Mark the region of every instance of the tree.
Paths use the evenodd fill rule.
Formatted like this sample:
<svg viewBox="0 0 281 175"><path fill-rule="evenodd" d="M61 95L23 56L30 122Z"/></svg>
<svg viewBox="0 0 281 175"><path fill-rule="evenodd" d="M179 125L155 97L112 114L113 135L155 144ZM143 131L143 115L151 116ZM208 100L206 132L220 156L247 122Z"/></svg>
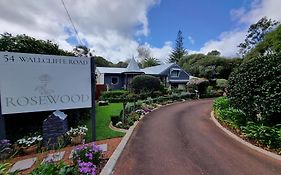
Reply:
<svg viewBox="0 0 281 175"><path fill-rule="evenodd" d="M147 58L146 57L143 61L142 59L142 68L150 67L160 65L159 61L160 62L158 59L151 57Z"/></svg>
<svg viewBox="0 0 281 175"><path fill-rule="evenodd" d="M137 49L138 55L138 57L142 60L147 59L145 58L150 58L151 56L151 52L149 48L150 47L148 47L145 45L139 45Z"/></svg>
<svg viewBox="0 0 281 175"><path fill-rule="evenodd" d="M222 55L221 54L218 50L212 50L212 51L207 53L207 55L218 56Z"/></svg>
<svg viewBox="0 0 281 175"><path fill-rule="evenodd" d="M113 63L100 56L93 56L93 59L94 57L96 67L112 67Z"/></svg>
<svg viewBox="0 0 281 175"><path fill-rule="evenodd" d="M230 74L235 68L241 64L242 60L238 58L234 58L232 59L226 58L219 56L208 55L200 54L192 54L190 55L185 56L180 60L179 64L183 69L190 73L194 76L207 78L208 79L219 78L228 79L228 78Z"/></svg>
<svg viewBox="0 0 281 175"><path fill-rule="evenodd" d="M251 50L245 57L245 61L261 56L264 56L270 54L276 53L280 53L281 51L281 25L279 25L276 29L266 34L263 40L264 41L262 41L256 45L256 47Z"/></svg>
<svg viewBox="0 0 281 175"><path fill-rule="evenodd" d="M19 35L13 36L9 33L5 33L0 35L0 50L3 51L15 52L28 53L41 54L58 55L73 56L73 53L59 49L58 45L49 40L45 41L45 40L36 39L32 37L22 34L24 35Z"/></svg>
<svg viewBox="0 0 281 175"><path fill-rule="evenodd" d="M184 44L183 42L184 38L183 38L181 30L179 30L177 35L176 44L175 48L173 50L170 55L169 60L170 63L178 63L183 56L187 54L187 52L185 48L184 49Z"/></svg>
<svg viewBox="0 0 281 175"><path fill-rule="evenodd" d="M274 29L274 28L280 23L274 20L266 18L268 17L263 17L256 23L251 25L249 29L248 28L248 33L246 36L246 38L243 43L241 43L237 46L241 49L239 49L239 55L240 53L243 57L248 53L260 42L261 42L266 34Z"/></svg>
<svg viewBox="0 0 281 175"><path fill-rule="evenodd" d="M83 45L77 45L73 50L74 55L79 57L83 56L86 57L92 57L93 54L92 53L88 47Z"/></svg>

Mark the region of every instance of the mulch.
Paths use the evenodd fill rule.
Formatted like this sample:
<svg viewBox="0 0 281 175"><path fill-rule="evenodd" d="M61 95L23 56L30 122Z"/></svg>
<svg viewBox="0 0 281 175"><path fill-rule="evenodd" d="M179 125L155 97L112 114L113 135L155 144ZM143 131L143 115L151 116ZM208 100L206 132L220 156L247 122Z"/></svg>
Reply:
<svg viewBox="0 0 281 175"><path fill-rule="evenodd" d="M37 160L35 164L29 169L20 172L17 174L21 175L30 173L33 169L40 165L40 164L43 160L48 154L58 152L65 151L65 153L63 158L64 159L60 160L69 165L73 165L73 163L71 159L69 159L69 156L71 152L74 148L78 146L79 145L74 146L70 146L57 150L53 150L41 153L32 154L28 155L20 156L15 157L9 160L7 160L7 162L13 164L20 160L22 160L30 158L37 157ZM122 138L123 137L118 137L120 138L115 138L97 141L95 143L98 145L103 144L107 144L107 150L103 155L102 159L101 164L97 169L98 173L100 172L119 144L121 142ZM88 143L86 144L90 144L92 143Z"/></svg>

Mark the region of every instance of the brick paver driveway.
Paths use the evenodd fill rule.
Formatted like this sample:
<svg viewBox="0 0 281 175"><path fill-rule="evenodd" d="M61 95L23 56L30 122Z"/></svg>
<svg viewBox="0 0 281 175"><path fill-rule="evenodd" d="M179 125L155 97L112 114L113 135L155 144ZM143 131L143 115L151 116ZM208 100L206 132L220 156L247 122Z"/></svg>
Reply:
<svg viewBox="0 0 281 175"><path fill-rule="evenodd" d="M116 165L113 174L116 175L196 175L208 174L207 175L281 175L281 162L270 158L243 145L232 139L217 127L210 118L212 100L199 100L197 101L188 102L172 105L155 111L151 113L142 120L137 127L131 137Z"/></svg>

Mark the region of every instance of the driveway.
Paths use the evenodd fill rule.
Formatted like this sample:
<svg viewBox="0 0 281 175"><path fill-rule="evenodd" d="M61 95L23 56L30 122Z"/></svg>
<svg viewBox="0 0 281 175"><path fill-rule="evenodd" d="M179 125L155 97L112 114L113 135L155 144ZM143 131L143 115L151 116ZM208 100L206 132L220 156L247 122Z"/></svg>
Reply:
<svg viewBox="0 0 281 175"><path fill-rule="evenodd" d="M245 146L231 138L215 125L210 118L210 114L212 106L212 100L208 99L188 102L168 106L152 112L143 119L136 128L120 157L113 172L114 175L200 175L204 174L209 175L281 175L281 162L268 157Z"/></svg>

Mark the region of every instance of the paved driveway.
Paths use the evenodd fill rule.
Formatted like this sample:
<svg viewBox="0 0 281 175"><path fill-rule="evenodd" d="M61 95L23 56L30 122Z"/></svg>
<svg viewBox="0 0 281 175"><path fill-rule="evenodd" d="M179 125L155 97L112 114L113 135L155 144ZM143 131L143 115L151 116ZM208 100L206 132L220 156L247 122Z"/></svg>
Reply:
<svg viewBox="0 0 281 175"><path fill-rule="evenodd" d="M144 118L135 129L133 134L116 164L113 174L116 175L198 175L206 174L211 175L281 175L281 162L270 158L243 145L232 139L217 127L210 118L212 100L198 100L169 106L153 112Z"/></svg>

